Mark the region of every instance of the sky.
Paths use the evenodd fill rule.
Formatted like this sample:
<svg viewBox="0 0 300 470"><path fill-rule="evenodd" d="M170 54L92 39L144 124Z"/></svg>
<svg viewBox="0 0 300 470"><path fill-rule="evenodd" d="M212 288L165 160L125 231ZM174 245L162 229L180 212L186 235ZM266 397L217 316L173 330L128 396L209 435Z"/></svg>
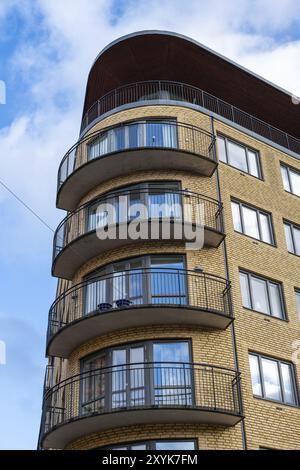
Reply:
<svg viewBox="0 0 300 470"><path fill-rule="evenodd" d="M51 267L53 231L64 216L64 212L55 208L57 170L62 157L78 138L87 75L94 59L103 47L116 38L135 31L154 29L173 31L189 36L246 67L289 91L292 95L300 96L300 0L191 0L78 0L0 0L0 79L6 84L6 104L0 104L0 180L47 223L47 227L26 209L0 183L0 345L6 344L6 364L0 364L0 449L36 449L41 410L42 386L46 362L45 355L45 340L48 310L55 297L56 280L51 277Z"/></svg>

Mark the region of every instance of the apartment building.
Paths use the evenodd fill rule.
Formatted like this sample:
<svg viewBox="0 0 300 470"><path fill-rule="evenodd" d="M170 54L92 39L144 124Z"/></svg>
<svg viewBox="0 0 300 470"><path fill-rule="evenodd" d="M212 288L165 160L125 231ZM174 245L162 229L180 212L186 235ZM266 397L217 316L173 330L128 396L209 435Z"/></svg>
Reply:
<svg viewBox="0 0 300 470"><path fill-rule="evenodd" d="M150 449L154 450L231 449L295 449L300 447L299 379L300 375L300 104L288 93L191 39L178 34L160 31L143 31L120 38L106 47L95 60L88 77L79 139L63 158L58 171L57 207L68 212L54 235L53 275L59 278L56 299L50 308L46 352L50 362L46 369L39 449ZM144 206L146 227L155 221L159 230L154 238L149 230L148 237L120 236L121 227L126 229L139 219ZM182 227L188 222L193 227L201 226L202 245L189 243ZM170 235L164 238L161 228L165 220L170 222ZM110 230L110 236L100 236Z"/></svg>

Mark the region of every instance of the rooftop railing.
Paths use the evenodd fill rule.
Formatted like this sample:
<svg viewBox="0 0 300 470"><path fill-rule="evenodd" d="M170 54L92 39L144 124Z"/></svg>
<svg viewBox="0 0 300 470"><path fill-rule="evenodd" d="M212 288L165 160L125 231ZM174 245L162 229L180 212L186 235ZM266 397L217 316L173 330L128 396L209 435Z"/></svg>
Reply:
<svg viewBox="0 0 300 470"><path fill-rule="evenodd" d="M173 101L181 101L202 107L239 125L271 141L296 153L300 154L300 139L293 136L222 100L200 89L190 85L176 82L155 80L135 83L119 87L105 95L91 106L84 115L81 126L81 133L94 121L99 117L118 107L128 104L154 100Z"/></svg>

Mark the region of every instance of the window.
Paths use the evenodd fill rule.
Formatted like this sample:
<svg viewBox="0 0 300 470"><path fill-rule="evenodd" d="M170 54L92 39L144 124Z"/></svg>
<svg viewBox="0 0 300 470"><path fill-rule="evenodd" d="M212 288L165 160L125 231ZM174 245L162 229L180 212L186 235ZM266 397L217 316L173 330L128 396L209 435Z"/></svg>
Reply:
<svg viewBox="0 0 300 470"><path fill-rule="evenodd" d="M281 172L283 181L283 185L285 190L298 196L300 196L300 172L290 167L283 164L281 164Z"/></svg>
<svg viewBox="0 0 300 470"><path fill-rule="evenodd" d="M85 375L83 382L81 401L82 410L84 414L97 411L130 408L137 408L147 406L191 406L193 401L192 374L190 364L191 360L190 345L189 341L148 341L141 343L135 343L116 347L102 351L82 360L82 370ZM149 366L145 367L148 362Z"/></svg>
<svg viewBox="0 0 300 470"><path fill-rule="evenodd" d="M284 222L285 235L286 237L287 248L289 252L297 255L300 256L300 227L293 224L289 222Z"/></svg>
<svg viewBox="0 0 300 470"><path fill-rule="evenodd" d="M166 305L186 305L188 301L187 298L187 284L185 268L185 261L183 255L153 255L151 256L143 256L122 261L110 264L86 277L86 280L90 280L85 289L85 314L90 314L96 311L103 306L112 308L116 308L121 303L125 301L132 305L151 305L155 304Z"/></svg>
<svg viewBox="0 0 300 470"><path fill-rule="evenodd" d="M295 290L296 301L297 311L299 322L300 320L300 290Z"/></svg>
<svg viewBox="0 0 300 470"><path fill-rule="evenodd" d="M240 272L240 283L242 296L243 306L249 309L282 319L285 319L285 312L283 298L282 288L281 284L267 279L262 278L250 273L244 272Z"/></svg>
<svg viewBox="0 0 300 470"><path fill-rule="evenodd" d="M271 214L255 208L249 206L243 203L235 201L232 201L232 210L234 229L239 232L269 244L274 244L274 238L272 226Z"/></svg>
<svg viewBox="0 0 300 470"><path fill-rule="evenodd" d="M140 215L140 205L146 207L149 218L159 219L166 218L182 220L183 215L181 191L180 183L176 181L163 181L161 182L148 182L131 185L126 186L119 190L112 191L106 194L105 197L100 199L93 204L88 206L87 223L87 231L106 226L108 223L108 213L106 204L114 206L116 223L132 220Z"/></svg>
<svg viewBox="0 0 300 470"><path fill-rule="evenodd" d="M244 172L251 174L251 175L261 179L262 178L260 164L259 156L258 152L242 144L233 141L223 136L218 136L217 140L218 140L219 157L220 161L228 164Z"/></svg>
<svg viewBox="0 0 300 470"><path fill-rule="evenodd" d="M171 450L175 451L188 450L196 450L197 448L196 441L191 439L191 440L184 439L182 440L177 440L171 439L169 440L165 440L149 441L130 443L126 444L106 447L106 449L113 450Z"/></svg>
<svg viewBox="0 0 300 470"><path fill-rule="evenodd" d="M88 160L93 159L109 153L131 148L150 147L156 147L177 148L177 131L176 120L159 121L153 120L149 120L147 121L139 121L127 124L104 131L101 135L88 144Z"/></svg>
<svg viewBox="0 0 300 470"><path fill-rule="evenodd" d="M256 396L283 403L293 405L297 405L296 389L295 382L294 369L292 364L256 354L252 353L249 356L250 367L253 393Z"/></svg>

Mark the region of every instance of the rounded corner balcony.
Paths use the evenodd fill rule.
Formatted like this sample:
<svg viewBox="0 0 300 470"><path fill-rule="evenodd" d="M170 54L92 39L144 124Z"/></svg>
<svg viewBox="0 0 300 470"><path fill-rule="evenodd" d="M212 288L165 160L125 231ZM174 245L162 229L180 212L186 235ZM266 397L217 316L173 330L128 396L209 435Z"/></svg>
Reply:
<svg viewBox="0 0 300 470"><path fill-rule="evenodd" d="M177 170L193 172L203 176L211 176L217 165L215 151L215 137L207 131L197 127L172 120L164 120L151 119L129 122L92 133L82 139L74 145L64 157L60 165L58 173L57 207L68 210L74 210L81 198L90 190L104 181L138 171L157 170Z"/></svg>
<svg viewBox="0 0 300 470"><path fill-rule="evenodd" d="M225 279L208 273L171 268L137 268L93 277L71 288L57 298L50 308L47 338L47 355L67 358L74 349L85 342L107 333L122 329L155 325L192 325L196 327L226 329L233 320L230 296L230 283Z"/></svg>
<svg viewBox="0 0 300 470"><path fill-rule="evenodd" d="M92 433L124 426L144 424L205 424L228 427L236 425L243 418L239 398L240 374L233 370L205 364L165 362L161 363L148 363L133 363L91 370L69 378L48 390L44 396L41 435L41 446L45 449L63 449L70 442Z"/></svg>
<svg viewBox="0 0 300 470"><path fill-rule="evenodd" d="M222 227L222 204L216 200L189 190L180 190L177 182L161 183L160 182L147 183L148 189L143 189L144 184L140 183L126 189L112 191L89 202L68 214L59 225L54 236L52 275L71 280L79 267L86 262L108 250L147 241L161 241L192 242L192 237L199 243L199 250L202 246L217 248L225 237ZM131 227L138 229L138 222L141 232L131 236ZM196 237L196 231L199 235L198 241Z"/></svg>

